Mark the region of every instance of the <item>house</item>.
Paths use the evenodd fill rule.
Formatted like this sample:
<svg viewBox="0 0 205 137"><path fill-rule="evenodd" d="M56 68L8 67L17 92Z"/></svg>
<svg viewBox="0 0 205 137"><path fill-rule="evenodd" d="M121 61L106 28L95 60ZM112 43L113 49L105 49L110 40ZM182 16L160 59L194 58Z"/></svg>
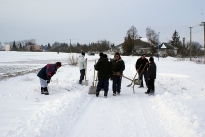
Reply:
<svg viewBox="0 0 205 137"><path fill-rule="evenodd" d="M151 50L153 46L150 44L147 38L138 38L140 39L136 39L134 42L134 45L132 53L135 55L141 55L142 53L149 54L147 55L152 54L152 51ZM123 54L123 52L124 52L122 48L123 44L122 42L121 44L120 44L116 46L115 47L115 51L119 52Z"/></svg>
<svg viewBox="0 0 205 137"><path fill-rule="evenodd" d="M5 51L10 51L11 49L11 47L8 43L5 47Z"/></svg>
<svg viewBox="0 0 205 137"><path fill-rule="evenodd" d="M39 45L27 45L25 48L26 51L42 51L42 47Z"/></svg>
<svg viewBox="0 0 205 137"><path fill-rule="evenodd" d="M143 53L148 55L151 54L152 54L151 47L152 49L152 45L149 43L147 38L143 38L139 39L136 39L135 42L134 47L132 53L133 51L133 54L139 55L143 54Z"/></svg>
<svg viewBox="0 0 205 137"><path fill-rule="evenodd" d="M32 51L42 51L42 47L39 45L36 45L32 46Z"/></svg>
<svg viewBox="0 0 205 137"><path fill-rule="evenodd" d="M159 54L161 57L172 56L178 55L177 54L177 48L173 47L170 43L163 43L159 45Z"/></svg>

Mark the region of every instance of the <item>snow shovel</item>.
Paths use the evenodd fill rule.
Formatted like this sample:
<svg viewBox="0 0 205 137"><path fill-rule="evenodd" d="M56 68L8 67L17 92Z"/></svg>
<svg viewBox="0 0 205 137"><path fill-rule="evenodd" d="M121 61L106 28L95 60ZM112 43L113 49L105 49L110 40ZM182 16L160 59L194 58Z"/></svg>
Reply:
<svg viewBox="0 0 205 137"><path fill-rule="evenodd" d="M140 76L141 76L144 70L147 65L148 64L146 64L143 69L138 78L139 79L135 79L136 82L133 86L133 93L135 94L134 86L136 85L140 85L142 81L141 79L140 81Z"/></svg>
<svg viewBox="0 0 205 137"><path fill-rule="evenodd" d="M133 82L134 82L133 89L133 93L135 93L134 88L134 86L138 84L138 79L133 80L129 78L122 75L117 75L116 72L112 72L115 73L112 75L115 75L123 77Z"/></svg>
<svg viewBox="0 0 205 137"><path fill-rule="evenodd" d="M87 57L86 59L86 63L85 76L85 85L88 86L88 80L86 80L87 70Z"/></svg>
<svg viewBox="0 0 205 137"><path fill-rule="evenodd" d="M137 77L138 72L136 72L136 73L131 83L131 84L127 85L127 87L130 87L132 84L135 79L136 75ZM140 69L142 64L141 64L139 68Z"/></svg>
<svg viewBox="0 0 205 137"><path fill-rule="evenodd" d="M136 80L137 79L133 80L123 75L119 75L115 73L117 72L113 72L114 74L112 75L115 75L123 77L133 82L135 83L133 84L136 84Z"/></svg>
<svg viewBox="0 0 205 137"><path fill-rule="evenodd" d="M96 85L94 85L95 81L95 67L94 70L94 75L93 79L92 86L90 86L88 94L96 94ZM95 63L96 65L96 61L95 59Z"/></svg>

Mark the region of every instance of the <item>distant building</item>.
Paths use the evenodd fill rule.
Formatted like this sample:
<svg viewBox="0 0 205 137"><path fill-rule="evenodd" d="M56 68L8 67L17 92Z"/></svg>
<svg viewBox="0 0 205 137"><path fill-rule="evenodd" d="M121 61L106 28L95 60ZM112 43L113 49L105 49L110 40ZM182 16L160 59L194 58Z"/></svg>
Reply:
<svg viewBox="0 0 205 137"><path fill-rule="evenodd" d="M177 55L177 48L173 47L170 43L161 43L163 44L159 45L159 51L160 57L173 56Z"/></svg>
<svg viewBox="0 0 205 137"><path fill-rule="evenodd" d="M11 49L11 47L8 43L5 47L5 51L10 51Z"/></svg>
<svg viewBox="0 0 205 137"><path fill-rule="evenodd" d="M132 53L133 54L137 55L141 55L143 53L147 54L151 54L151 49L152 45L149 43L147 38L139 38L141 39L136 39L134 43L134 47ZM115 51L120 52L123 54L123 52L124 52L122 47L123 45L123 43L120 44L116 46L115 47Z"/></svg>
<svg viewBox="0 0 205 137"><path fill-rule="evenodd" d="M42 51L42 47L39 45L27 45L25 48L26 51Z"/></svg>

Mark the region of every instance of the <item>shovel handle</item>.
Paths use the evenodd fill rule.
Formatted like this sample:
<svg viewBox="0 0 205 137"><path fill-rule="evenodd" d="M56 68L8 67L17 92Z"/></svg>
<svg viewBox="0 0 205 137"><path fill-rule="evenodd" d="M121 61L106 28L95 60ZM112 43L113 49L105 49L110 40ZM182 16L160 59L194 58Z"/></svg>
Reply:
<svg viewBox="0 0 205 137"><path fill-rule="evenodd" d="M94 87L95 75L95 66L94 68L94 74L93 81L93 85ZM96 65L96 59L95 61L95 65Z"/></svg>
<svg viewBox="0 0 205 137"><path fill-rule="evenodd" d="M136 75L137 77L138 72L136 72L136 73L131 84L132 86L133 80L134 82ZM139 68L140 69L142 65L142 63Z"/></svg>
<svg viewBox="0 0 205 137"><path fill-rule="evenodd" d="M147 65L147 62L139 76L139 78L142 74L144 70Z"/></svg>
<svg viewBox="0 0 205 137"><path fill-rule="evenodd" d="M125 75L121 75L113 74L114 75L123 77L129 80L133 81L133 80L129 78L124 76Z"/></svg>

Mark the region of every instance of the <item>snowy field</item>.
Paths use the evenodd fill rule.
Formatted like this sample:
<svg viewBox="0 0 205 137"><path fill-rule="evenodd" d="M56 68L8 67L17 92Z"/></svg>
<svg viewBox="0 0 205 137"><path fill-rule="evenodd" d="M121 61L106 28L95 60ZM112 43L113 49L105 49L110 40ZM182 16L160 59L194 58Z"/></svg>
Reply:
<svg viewBox="0 0 205 137"><path fill-rule="evenodd" d="M55 52L39 53L29 52L0 52L0 137L81 137L166 137L205 137L205 71L205 65L187 61L179 61L174 58L160 58L159 62L155 57L157 68L157 78L155 83L156 89L155 96L149 96L145 94L146 88L141 88L135 87L135 95L131 87L126 86L132 82L123 78L122 83L122 90L120 96L112 96L112 80L109 87L108 98L104 98L102 91L97 99L94 95L88 95L88 91L93 79L93 70L94 60L98 60L99 56L86 56L88 60L87 78L89 81L89 86L78 85L79 75L79 71L78 67L68 65L68 58L69 54L63 53L58 54ZM40 85L38 77L36 75L39 69L49 63L54 63L57 61L62 61L63 65L52 78L51 82L48 87L50 96L40 95ZM123 74L129 78L133 78L135 74L135 63L138 57L133 57L123 56L122 58L125 62L126 69ZM110 59L114 55L109 55Z"/></svg>

